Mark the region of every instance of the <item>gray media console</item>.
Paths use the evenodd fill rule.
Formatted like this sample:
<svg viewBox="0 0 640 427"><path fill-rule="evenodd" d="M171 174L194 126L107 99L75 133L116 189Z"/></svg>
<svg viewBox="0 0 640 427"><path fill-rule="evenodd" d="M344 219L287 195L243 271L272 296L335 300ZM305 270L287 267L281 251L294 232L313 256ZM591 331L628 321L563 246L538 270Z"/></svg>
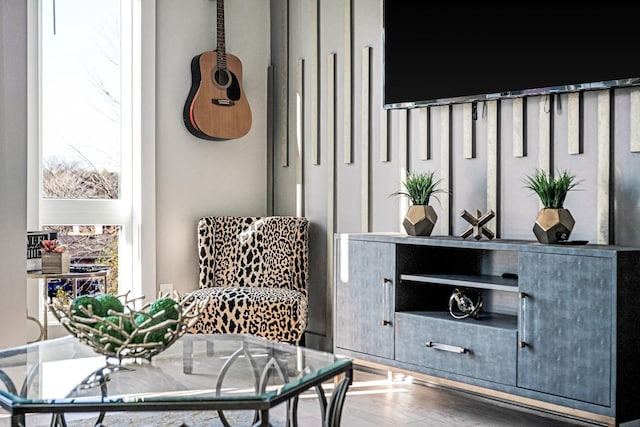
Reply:
<svg viewBox="0 0 640 427"><path fill-rule="evenodd" d="M335 239L334 352L360 361L405 370L453 386L610 425L640 418L640 249L605 245L545 245L534 242L496 239L479 241L450 237L415 237L402 234L336 234ZM478 317L454 318L449 311L449 300L455 289L468 293L479 292L484 304Z"/></svg>

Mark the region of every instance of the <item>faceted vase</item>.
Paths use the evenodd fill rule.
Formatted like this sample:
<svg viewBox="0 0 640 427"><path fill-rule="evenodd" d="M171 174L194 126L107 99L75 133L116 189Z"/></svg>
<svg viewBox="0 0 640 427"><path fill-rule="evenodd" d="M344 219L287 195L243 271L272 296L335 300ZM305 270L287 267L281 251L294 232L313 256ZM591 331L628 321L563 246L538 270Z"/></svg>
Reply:
<svg viewBox="0 0 640 427"><path fill-rule="evenodd" d="M571 232L576 222L568 209L562 208L557 209L549 208L542 208L539 213L534 224L533 231L539 243L552 244L568 240Z"/></svg>
<svg viewBox="0 0 640 427"><path fill-rule="evenodd" d="M411 205L409 208L403 222L403 225L408 235L419 236L429 236L433 229L437 220L437 214L431 205Z"/></svg>

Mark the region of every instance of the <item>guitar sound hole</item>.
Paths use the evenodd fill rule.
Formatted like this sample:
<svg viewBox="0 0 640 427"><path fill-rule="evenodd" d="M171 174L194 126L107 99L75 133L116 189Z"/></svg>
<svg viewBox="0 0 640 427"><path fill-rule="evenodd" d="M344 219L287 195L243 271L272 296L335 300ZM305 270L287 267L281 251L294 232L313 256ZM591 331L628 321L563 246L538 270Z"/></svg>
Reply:
<svg viewBox="0 0 640 427"><path fill-rule="evenodd" d="M221 69L216 69L215 71L214 69L213 79L216 84L220 87L226 89L231 83L231 79L232 81L230 74L227 70Z"/></svg>

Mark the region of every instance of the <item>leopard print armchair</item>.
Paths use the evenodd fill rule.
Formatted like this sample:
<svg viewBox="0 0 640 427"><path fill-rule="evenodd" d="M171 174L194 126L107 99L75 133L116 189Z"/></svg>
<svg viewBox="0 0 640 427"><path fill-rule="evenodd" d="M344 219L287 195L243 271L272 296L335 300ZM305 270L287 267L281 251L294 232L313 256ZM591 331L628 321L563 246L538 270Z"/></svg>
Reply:
<svg viewBox="0 0 640 427"><path fill-rule="evenodd" d="M205 333L250 334L281 342L300 343L308 321L308 219L301 217L275 216L259 217L216 217L210 216L201 218L198 224L198 244L200 280L199 288L191 293L199 298L211 298L199 322L189 329L189 333Z"/></svg>

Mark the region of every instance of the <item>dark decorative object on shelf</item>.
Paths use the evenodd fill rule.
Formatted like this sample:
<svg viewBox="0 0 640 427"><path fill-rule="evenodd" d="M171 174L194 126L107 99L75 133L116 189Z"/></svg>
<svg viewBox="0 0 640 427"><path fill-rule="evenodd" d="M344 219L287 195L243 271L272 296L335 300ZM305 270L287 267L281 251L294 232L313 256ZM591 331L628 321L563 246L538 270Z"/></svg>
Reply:
<svg viewBox="0 0 640 427"><path fill-rule="evenodd" d="M567 241L575 224L575 221L569 210L564 208L564 202L568 192L575 188L580 182L576 181L576 176L567 170L560 172L556 178L542 170L537 169L532 175L528 175L523 178L526 187L536 193L539 197L543 207L539 212L532 231L540 243L551 244Z"/></svg>
<svg viewBox="0 0 640 427"><path fill-rule="evenodd" d="M430 236L438 217L432 206L428 205L411 205L408 209L405 217L403 221L403 226L407 234L415 236Z"/></svg>
<svg viewBox="0 0 640 427"><path fill-rule="evenodd" d="M477 319L483 306L483 301L479 292L474 289L467 289L461 290L456 288L453 292L449 300L449 311L452 317L459 319L470 317Z"/></svg>
<svg viewBox="0 0 640 427"><path fill-rule="evenodd" d="M409 198L411 204L404 219L403 224L407 234L417 236L430 236L438 217L433 207L429 205L430 197L438 198L434 195L445 191L438 188L442 180L434 180L434 172L411 173L409 171L403 184L405 190L392 193L390 196L405 196Z"/></svg>
<svg viewBox="0 0 640 427"><path fill-rule="evenodd" d="M557 209L547 208L543 208L539 213L536 219L533 229L534 234L540 243L551 244L567 242L575 224L575 220L568 209L561 208Z"/></svg>
<svg viewBox="0 0 640 427"><path fill-rule="evenodd" d="M461 217L471 224L460 235L463 239L473 235L476 240L480 240L484 234L484 236L491 240L495 237L495 234L490 230L484 227L488 222L495 217L495 212L491 210L483 215L478 209L475 217L464 209L461 214Z"/></svg>

